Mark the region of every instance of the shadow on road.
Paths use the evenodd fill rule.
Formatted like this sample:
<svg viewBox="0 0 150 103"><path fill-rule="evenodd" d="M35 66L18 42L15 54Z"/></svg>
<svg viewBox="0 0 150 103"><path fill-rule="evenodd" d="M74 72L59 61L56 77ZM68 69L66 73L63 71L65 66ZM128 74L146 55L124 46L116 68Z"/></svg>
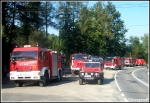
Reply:
<svg viewBox="0 0 150 103"><path fill-rule="evenodd" d="M93 85L98 84L98 81L96 80L86 80L83 84L83 85L90 84L88 85ZM104 78L104 80L102 84L100 85L104 85L109 84L113 81L114 81L114 78Z"/></svg>
<svg viewBox="0 0 150 103"><path fill-rule="evenodd" d="M77 75L73 75L69 74L71 76L64 77L63 76L62 81L53 80L49 82L51 83L48 83L45 87L55 86L64 84L74 82L79 82L79 77ZM2 89L8 88L12 88L16 87L14 82L9 80L9 78L7 78L7 81L5 78L5 82L2 83ZM36 83L24 83L23 87L32 87L39 86L40 87L38 82L34 82ZM114 78L104 78L104 80L102 84L100 85L105 85L110 83L110 82L114 81ZM97 80L93 81L94 80L88 80L84 82L83 85L90 84L88 85L93 85L97 84ZM18 86L17 88L19 88Z"/></svg>
<svg viewBox="0 0 150 103"><path fill-rule="evenodd" d="M9 88L14 88L15 86L15 84L11 81L10 80L8 77L3 77L2 80L2 89Z"/></svg>
<svg viewBox="0 0 150 103"><path fill-rule="evenodd" d="M68 74L71 76L63 77L61 81L53 80L50 81L50 83L48 83L45 87L53 86L60 85L72 82L76 82L78 79L78 75L74 75ZM12 88L16 87L14 81L10 81L10 79L8 78L4 78L2 81L2 89L8 88ZM34 82L36 83L24 83L23 87L33 87L31 86L35 87L33 86L39 86L39 82Z"/></svg>

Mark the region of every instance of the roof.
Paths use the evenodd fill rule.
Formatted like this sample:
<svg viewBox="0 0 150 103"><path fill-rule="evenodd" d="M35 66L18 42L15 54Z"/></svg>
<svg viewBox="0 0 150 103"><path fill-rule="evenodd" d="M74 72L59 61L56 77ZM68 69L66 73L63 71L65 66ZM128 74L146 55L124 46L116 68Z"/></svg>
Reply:
<svg viewBox="0 0 150 103"><path fill-rule="evenodd" d="M38 50L47 51L47 49L46 48L36 47L23 47L19 48L14 48L13 52L14 51L29 51Z"/></svg>

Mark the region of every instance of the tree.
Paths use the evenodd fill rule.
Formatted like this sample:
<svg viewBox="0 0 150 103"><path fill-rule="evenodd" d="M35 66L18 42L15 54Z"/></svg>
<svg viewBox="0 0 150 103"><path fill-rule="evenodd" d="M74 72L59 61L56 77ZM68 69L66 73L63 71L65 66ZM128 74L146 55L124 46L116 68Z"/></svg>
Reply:
<svg viewBox="0 0 150 103"><path fill-rule="evenodd" d="M145 59L147 63L148 61L148 54L149 50L148 47L149 49L148 43L149 37L148 33L145 33L144 36L141 37L142 43L141 41L142 45L143 48L142 49L144 55L144 59Z"/></svg>

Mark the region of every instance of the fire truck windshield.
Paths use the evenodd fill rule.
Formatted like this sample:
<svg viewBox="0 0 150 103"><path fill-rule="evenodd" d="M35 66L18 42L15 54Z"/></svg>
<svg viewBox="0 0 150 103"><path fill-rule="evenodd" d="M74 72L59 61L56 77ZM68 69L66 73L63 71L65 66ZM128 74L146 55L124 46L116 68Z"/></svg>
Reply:
<svg viewBox="0 0 150 103"><path fill-rule="evenodd" d="M10 59L17 61L31 60L34 61L32 60L37 60L37 51L16 51L12 53L12 58Z"/></svg>
<svg viewBox="0 0 150 103"><path fill-rule="evenodd" d="M106 58L105 61L108 62L112 62L113 60L113 58Z"/></svg>
<svg viewBox="0 0 150 103"><path fill-rule="evenodd" d="M87 68L99 68L100 67L100 63L84 63L84 67Z"/></svg>
<svg viewBox="0 0 150 103"><path fill-rule="evenodd" d="M84 57L88 56L86 55L74 55L74 60L79 60L84 59Z"/></svg>

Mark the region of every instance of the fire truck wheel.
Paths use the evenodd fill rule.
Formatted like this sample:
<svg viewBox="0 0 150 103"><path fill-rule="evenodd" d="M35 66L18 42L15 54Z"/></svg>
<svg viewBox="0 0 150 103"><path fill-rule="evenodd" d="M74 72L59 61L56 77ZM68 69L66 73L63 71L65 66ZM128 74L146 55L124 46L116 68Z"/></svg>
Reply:
<svg viewBox="0 0 150 103"><path fill-rule="evenodd" d="M101 83L103 83L104 79L104 75L101 80Z"/></svg>
<svg viewBox="0 0 150 103"><path fill-rule="evenodd" d="M98 85L101 85L102 83L102 79L99 79L98 81Z"/></svg>
<svg viewBox="0 0 150 103"><path fill-rule="evenodd" d="M22 87L23 83L17 82L15 83L16 87Z"/></svg>
<svg viewBox="0 0 150 103"><path fill-rule="evenodd" d="M50 83L49 75L48 74L48 70L46 73L46 84Z"/></svg>
<svg viewBox="0 0 150 103"><path fill-rule="evenodd" d="M83 83L82 79L79 79L79 84L82 85L83 85Z"/></svg>
<svg viewBox="0 0 150 103"><path fill-rule="evenodd" d="M46 85L47 77L45 72L43 80L39 82L39 85L42 87Z"/></svg>
<svg viewBox="0 0 150 103"><path fill-rule="evenodd" d="M120 69L121 71L123 68L123 66L121 66Z"/></svg>
<svg viewBox="0 0 150 103"><path fill-rule="evenodd" d="M74 72L74 70L71 70L71 74L74 75L75 75Z"/></svg>
<svg viewBox="0 0 150 103"><path fill-rule="evenodd" d="M62 80L62 75L60 70L59 72L59 76L57 80L60 81Z"/></svg>

